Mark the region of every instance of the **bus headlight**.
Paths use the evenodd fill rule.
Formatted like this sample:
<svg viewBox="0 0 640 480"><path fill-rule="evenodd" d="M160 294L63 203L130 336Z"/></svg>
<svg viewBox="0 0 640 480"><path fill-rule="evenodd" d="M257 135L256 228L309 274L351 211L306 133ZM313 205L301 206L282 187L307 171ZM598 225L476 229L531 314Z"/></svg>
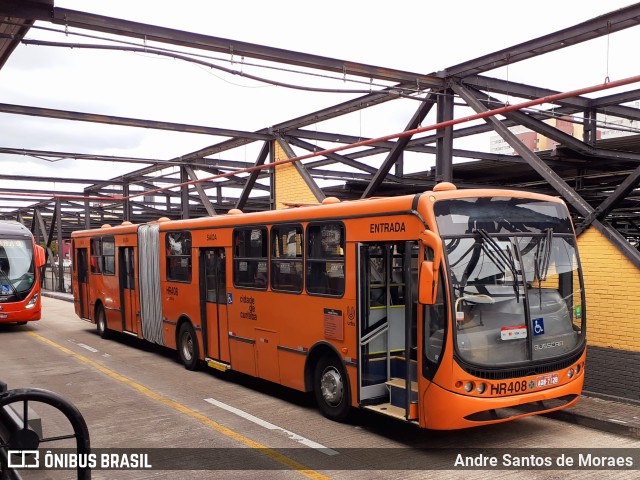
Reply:
<svg viewBox="0 0 640 480"><path fill-rule="evenodd" d="M37 292L29 301L26 305L25 308L28 309L34 308L39 297L39 295Z"/></svg>
<svg viewBox="0 0 640 480"><path fill-rule="evenodd" d="M486 388L486 384L484 383L480 383L479 385L478 383L477 389L476 389L479 394L483 394L485 392Z"/></svg>
<svg viewBox="0 0 640 480"><path fill-rule="evenodd" d="M568 372L568 376L570 380L574 375L574 369L572 368L570 368Z"/></svg>
<svg viewBox="0 0 640 480"><path fill-rule="evenodd" d="M576 374L579 374L581 370L581 367L579 363L577 366L576 364Z"/></svg>
<svg viewBox="0 0 640 480"><path fill-rule="evenodd" d="M469 381L465 383L464 388L466 392L470 393L474 388L474 383L470 381Z"/></svg>

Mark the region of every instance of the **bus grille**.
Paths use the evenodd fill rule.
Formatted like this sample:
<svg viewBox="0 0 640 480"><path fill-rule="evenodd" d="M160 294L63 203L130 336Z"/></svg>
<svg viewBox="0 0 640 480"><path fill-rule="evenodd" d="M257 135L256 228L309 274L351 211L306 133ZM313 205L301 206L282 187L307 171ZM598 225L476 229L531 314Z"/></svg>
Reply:
<svg viewBox="0 0 640 480"><path fill-rule="evenodd" d="M487 410L475 413L464 417L467 421L484 422L505 419L525 414L543 413L543 412L563 407L576 399L578 395L570 394L561 397L534 402L527 403L504 408Z"/></svg>
<svg viewBox="0 0 640 480"><path fill-rule="evenodd" d="M550 363L531 365L515 368L484 369L467 365L462 361L456 357L457 362L467 373L476 377L488 380L501 380L526 377L527 376L544 374L568 368L573 364L581 357L583 350L580 351L568 358Z"/></svg>

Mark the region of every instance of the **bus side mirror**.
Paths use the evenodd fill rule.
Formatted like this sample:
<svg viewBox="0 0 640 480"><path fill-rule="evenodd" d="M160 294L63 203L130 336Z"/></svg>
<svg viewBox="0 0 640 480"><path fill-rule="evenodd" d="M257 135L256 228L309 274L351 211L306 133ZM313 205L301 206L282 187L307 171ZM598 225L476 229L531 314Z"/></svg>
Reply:
<svg viewBox="0 0 640 480"><path fill-rule="evenodd" d="M428 261L423 261L420 268L419 289L419 303L427 305L431 305L434 304L437 296L437 270L434 271L434 262Z"/></svg>
<svg viewBox="0 0 640 480"><path fill-rule="evenodd" d="M42 267L45 263L45 252L44 248L39 245L35 245L35 259L36 265L38 268Z"/></svg>
<svg viewBox="0 0 640 480"><path fill-rule="evenodd" d="M419 288L419 302L423 304L434 304L437 296L438 273L442 256L442 240L437 234L430 230L424 230L420 235L420 239L424 246L433 251L433 261L426 260L422 262L420 269Z"/></svg>

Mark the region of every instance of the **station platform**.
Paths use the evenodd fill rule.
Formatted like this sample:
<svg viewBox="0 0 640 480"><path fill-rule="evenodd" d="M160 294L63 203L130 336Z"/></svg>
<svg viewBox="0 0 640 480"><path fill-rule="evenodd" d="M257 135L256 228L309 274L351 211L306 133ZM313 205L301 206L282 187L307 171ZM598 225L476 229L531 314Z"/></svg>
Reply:
<svg viewBox="0 0 640 480"><path fill-rule="evenodd" d="M547 417L619 435L640 438L640 403L627 402L623 399L605 397L596 393L585 391L576 405L566 409L546 414ZM62 293L42 290L42 295L66 301L73 302L73 294Z"/></svg>
<svg viewBox="0 0 640 480"><path fill-rule="evenodd" d="M619 435L640 438L640 404L628 403L622 400L614 400L603 398L592 392L584 392L576 405L567 409L547 414L548 417Z"/></svg>

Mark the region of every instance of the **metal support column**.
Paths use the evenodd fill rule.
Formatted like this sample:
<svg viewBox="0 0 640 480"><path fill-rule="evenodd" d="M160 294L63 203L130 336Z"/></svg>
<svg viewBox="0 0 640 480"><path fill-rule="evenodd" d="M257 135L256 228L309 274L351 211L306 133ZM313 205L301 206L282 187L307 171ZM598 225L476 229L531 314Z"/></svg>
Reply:
<svg viewBox="0 0 640 480"><path fill-rule="evenodd" d="M58 279L57 292L65 292L64 283L63 258L63 240L62 223L61 200L58 198L55 203L55 226L57 233L57 239L58 273L59 271ZM54 222L52 222L51 228L54 229Z"/></svg>
<svg viewBox="0 0 640 480"><path fill-rule="evenodd" d="M84 202L84 217L85 229L91 229L91 208L89 199L85 199ZM89 195L85 188L85 195Z"/></svg>
<svg viewBox="0 0 640 480"><path fill-rule="evenodd" d="M452 164L453 156L453 126L449 126L442 129L437 129L436 154L436 161L435 178L436 182L453 182L453 168ZM437 99L437 122L439 123L452 120L454 113L454 99L452 90L448 89L441 92Z"/></svg>
<svg viewBox="0 0 640 480"><path fill-rule="evenodd" d="M189 210L189 185L183 185L180 190L181 196L181 219L190 219ZM186 167L182 166L180 169L180 182L184 183L189 181L188 171L187 173Z"/></svg>
<svg viewBox="0 0 640 480"><path fill-rule="evenodd" d="M597 139L597 110L593 108L589 108L584 111L583 126L583 142L590 145L594 146Z"/></svg>
<svg viewBox="0 0 640 480"><path fill-rule="evenodd" d="M122 206L123 212L122 217L123 215L123 221L131 221L131 208L130 201L128 198L130 194L129 186L129 182L125 181L122 186L123 192L123 196L124 198Z"/></svg>

